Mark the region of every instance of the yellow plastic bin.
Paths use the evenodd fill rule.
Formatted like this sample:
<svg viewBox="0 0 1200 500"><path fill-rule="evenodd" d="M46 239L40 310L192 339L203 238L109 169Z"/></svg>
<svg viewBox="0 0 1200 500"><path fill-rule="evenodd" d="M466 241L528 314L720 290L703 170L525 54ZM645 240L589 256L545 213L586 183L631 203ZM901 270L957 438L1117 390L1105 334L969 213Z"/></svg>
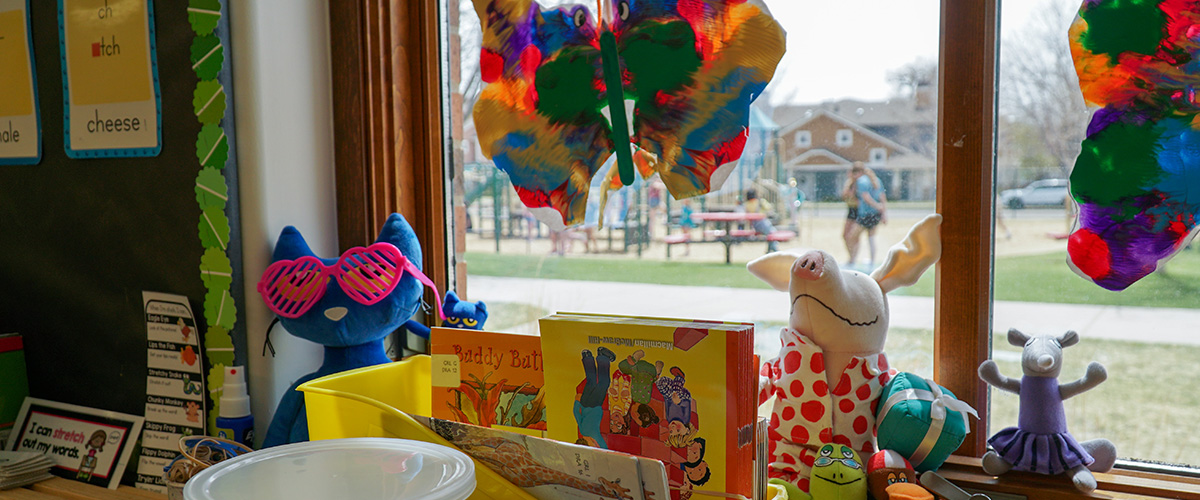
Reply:
<svg viewBox="0 0 1200 500"><path fill-rule="evenodd" d="M413 419L408 414L429 415L431 408L431 362L429 356L419 355L401 361L343 372L310 381L297 388L305 394L310 440L319 440L360 437L389 437L423 441L453 447L453 445ZM475 460L477 488L469 500L508 499L535 500L532 496L491 470L487 465Z"/></svg>

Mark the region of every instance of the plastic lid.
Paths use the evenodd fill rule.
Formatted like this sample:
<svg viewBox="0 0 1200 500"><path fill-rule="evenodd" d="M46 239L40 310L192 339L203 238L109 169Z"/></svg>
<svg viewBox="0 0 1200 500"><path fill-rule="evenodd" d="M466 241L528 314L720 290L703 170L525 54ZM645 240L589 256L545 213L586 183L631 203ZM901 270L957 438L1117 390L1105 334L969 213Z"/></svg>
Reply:
<svg viewBox="0 0 1200 500"><path fill-rule="evenodd" d="M245 372L243 366L226 366L222 394L219 401L220 405L219 416L223 418L237 418L251 415L251 409L245 379Z"/></svg>
<svg viewBox="0 0 1200 500"><path fill-rule="evenodd" d="M381 438L352 438L299 443L270 448L239 456L204 470L187 482L183 494L185 500L292 500L343 498L365 500L415 499L420 500L465 500L476 488L474 465L468 456L455 449L426 442Z"/></svg>

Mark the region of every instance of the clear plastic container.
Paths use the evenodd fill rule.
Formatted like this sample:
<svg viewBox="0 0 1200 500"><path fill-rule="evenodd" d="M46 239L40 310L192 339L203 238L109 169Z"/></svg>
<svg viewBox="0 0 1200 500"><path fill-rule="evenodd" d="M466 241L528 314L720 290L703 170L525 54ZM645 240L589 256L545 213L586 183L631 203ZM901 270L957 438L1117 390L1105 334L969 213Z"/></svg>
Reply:
<svg viewBox="0 0 1200 500"><path fill-rule="evenodd" d="M350 438L299 443L271 448L237 457L204 470L187 482L183 494L185 500L314 500L343 499L366 500L464 500L472 494L476 485L474 464L468 456L454 448L418 441L381 438Z"/></svg>

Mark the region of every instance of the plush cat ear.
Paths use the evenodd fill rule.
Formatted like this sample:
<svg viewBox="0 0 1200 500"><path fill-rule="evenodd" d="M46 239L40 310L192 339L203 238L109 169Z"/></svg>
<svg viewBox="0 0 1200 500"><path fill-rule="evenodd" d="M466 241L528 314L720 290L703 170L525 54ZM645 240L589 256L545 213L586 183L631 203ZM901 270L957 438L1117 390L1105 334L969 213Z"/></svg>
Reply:
<svg viewBox="0 0 1200 500"><path fill-rule="evenodd" d="M448 291L444 297L444 305L446 310L452 310L461 300L457 295L455 291L451 290L452 291Z"/></svg>
<svg viewBox="0 0 1200 500"><path fill-rule="evenodd" d="M276 243L272 259L273 261L286 260L293 260L305 256L316 256L310 248L301 234L295 227L289 225L283 229Z"/></svg>
<svg viewBox="0 0 1200 500"><path fill-rule="evenodd" d="M381 230L377 242L386 242L395 245L406 258L423 271L423 257L419 241L412 228L402 215L394 213L388 217Z"/></svg>

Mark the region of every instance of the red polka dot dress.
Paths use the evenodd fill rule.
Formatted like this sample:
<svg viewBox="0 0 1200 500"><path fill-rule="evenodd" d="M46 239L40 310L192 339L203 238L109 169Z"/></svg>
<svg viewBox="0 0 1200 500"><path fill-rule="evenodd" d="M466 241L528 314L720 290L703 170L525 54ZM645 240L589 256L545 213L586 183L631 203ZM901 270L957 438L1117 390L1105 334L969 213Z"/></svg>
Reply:
<svg viewBox="0 0 1200 500"><path fill-rule="evenodd" d="M816 449L823 444L834 443L846 445L868 456L875 452L874 407L883 387L895 372L890 372L884 353L864 357L854 357L841 371L836 386L830 388L822 349L796 330L785 328L780 332L784 345L779 357L766 362L760 370L760 404L772 396L776 397L769 426L770 476L790 481L806 492Z"/></svg>

